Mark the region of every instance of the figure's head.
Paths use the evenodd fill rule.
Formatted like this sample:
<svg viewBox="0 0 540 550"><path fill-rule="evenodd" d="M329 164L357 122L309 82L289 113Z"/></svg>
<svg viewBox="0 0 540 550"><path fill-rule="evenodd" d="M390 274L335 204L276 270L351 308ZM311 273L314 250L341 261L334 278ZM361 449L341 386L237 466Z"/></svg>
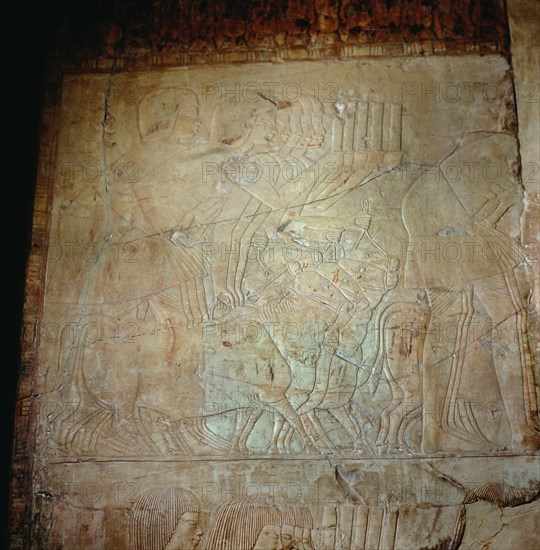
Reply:
<svg viewBox="0 0 540 550"><path fill-rule="evenodd" d="M132 510L131 527L131 542L133 550L195 550L200 542L202 534L199 524L199 515L200 509L198 500L191 492L181 488L153 489L143 494L135 504Z"/></svg>
<svg viewBox="0 0 540 550"><path fill-rule="evenodd" d="M209 531L203 542L203 550L214 550L218 548L222 550L282 550L280 530L281 522L281 513L271 498L267 497L251 496L234 498L218 507L212 515Z"/></svg>
<svg viewBox="0 0 540 550"><path fill-rule="evenodd" d="M305 94L291 102L282 101L278 103L278 127L286 129L281 138L285 146L304 149L320 147L325 139L326 133L323 122L324 114L323 108L319 101Z"/></svg>
<svg viewBox="0 0 540 550"><path fill-rule="evenodd" d="M283 548L283 550L297 550L297 542L295 538L295 529L294 525L285 523L281 527L281 531L280 531Z"/></svg>
<svg viewBox="0 0 540 550"><path fill-rule="evenodd" d="M203 532L199 525L199 512L184 512L179 519L172 537L164 550L195 550L201 539Z"/></svg>
<svg viewBox="0 0 540 550"><path fill-rule="evenodd" d="M281 532L284 550L313 550L313 546L311 536L311 532L313 528L313 520L310 509L307 505L299 503L281 503L280 507L282 515L282 527Z"/></svg>
<svg viewBox="0 0 540 550"><path fill-rule="evenodd" d="M211 136L211 141L233 146L242 150L246 150L253 146L266 148L272 145L277 133L277 107L272 102L265 99L260 98L248 103L230 102L223 102L216 106L212 119Z"/></svg>
<svg viewBox="0 0 540 550"><path fill-rule="evenodd" d="M301 539L302 543L301 550L314 550L313 542L312 537L312 533L313 529L311 528L303 528L302 531L302 537Z"/></svg>
<svg viewBox="0 0 540 550"><path fill-rule="evenodd" d="M249 142L254 145L260 145L264 146L270 144L275 140L277 132L277 109L275 105L265 100L258 103L251 111L251 117L248 123L249 130Z"/></svg>
<svg viewBox="0 0 540 550"><path fill-rule="evenodd" d="M198 99L195 93L188 89L171 87L156 90L144 96L139 106L139 131L142 139L148 141L159 139L164 139L172 141L180 141L198 133L200 125Z"/></svg>
<svg viewBox="0 0 540 550"><path fill-rule="evenodd" d="M253 550L285 550L281 529L283 528L278 525L265 525L261 530L259 534ZM286 547L290 549L290 546Z"/></svg>

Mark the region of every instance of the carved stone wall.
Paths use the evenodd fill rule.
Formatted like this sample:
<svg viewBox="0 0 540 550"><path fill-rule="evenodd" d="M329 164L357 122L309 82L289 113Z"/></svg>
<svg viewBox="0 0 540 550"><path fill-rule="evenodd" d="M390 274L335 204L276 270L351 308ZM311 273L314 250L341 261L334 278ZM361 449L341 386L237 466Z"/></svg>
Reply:
<svg viewBox="0 0 540 550"><path fill-rule="evenodd" d="M455 3L448 0L434 2L421 0L333 1L324 0L282 1L213 0L180 2L176 0L159 1L139 0L127 3L118 0L93 2L90 8L78 10L73 14L68 13L57 43L64 53L68 50L82 57L97 54L101 56L138 55L168 51L223 52L263 50L267 53L285 47L292 49L328 47L337 53L341 44L368 45L395 44L394 51L399 51L399 45L429 41L435 42L442 49L470 49L474 44L493 43L505 49L509 43L504 3L499 0L467 0Z"/></svg>
<svg viewBox="0 0 540 550"><path fill-rule="evenodd" d="M510 29L502 2L96 2L91 9L66 14L58 32L48 74L35 205L32 251L29 258L13 473L11 544L13 548L96 548L242 550L383 550L535 547L538 529L540 421L538 414L538 235L538 164L529 141L538 142L537 127L526 123L538 100L537 68L518 37L531 6L510 5Z"/></svg>

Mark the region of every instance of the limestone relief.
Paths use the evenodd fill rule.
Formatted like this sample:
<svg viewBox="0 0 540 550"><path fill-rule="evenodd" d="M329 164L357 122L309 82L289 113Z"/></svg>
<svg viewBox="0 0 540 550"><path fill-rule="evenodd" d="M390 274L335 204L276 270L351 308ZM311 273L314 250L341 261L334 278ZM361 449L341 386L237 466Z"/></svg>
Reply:
<svg viewBox="0 0 540 550"><path fill-rule="evenodd" d="M464 548L510 547L538 525L540 421L537 402L539 372L533 355L535 323L530 306L535 251L523 233L522 221L526 204L520 164L513 85L508 63L502 55L474 55L240 64L64 74L56 116L56 141L39 345L35 504L39 509L37 528L49 547L211 550L322 550Z"/></svg>

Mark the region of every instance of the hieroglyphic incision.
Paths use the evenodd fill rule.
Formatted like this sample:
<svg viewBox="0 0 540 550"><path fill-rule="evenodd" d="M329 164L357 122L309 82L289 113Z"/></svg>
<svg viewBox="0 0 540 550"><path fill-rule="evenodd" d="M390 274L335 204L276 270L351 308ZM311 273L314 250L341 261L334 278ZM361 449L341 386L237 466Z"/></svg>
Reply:
<svg viewBox="0 0 540 550"><path fill-rule="evenodd" d="M525 197L521 181L512 80L502 56L456 57L264 64L64 75L61 93L40 339L35 532L50 546L101 548L240 550L331 550L479 547L509 524L498 545L530 540L540 488L534 453L540 445L536 368L531 351L532 317L528 314L529 268L536 255L520 233Z"/></svg>

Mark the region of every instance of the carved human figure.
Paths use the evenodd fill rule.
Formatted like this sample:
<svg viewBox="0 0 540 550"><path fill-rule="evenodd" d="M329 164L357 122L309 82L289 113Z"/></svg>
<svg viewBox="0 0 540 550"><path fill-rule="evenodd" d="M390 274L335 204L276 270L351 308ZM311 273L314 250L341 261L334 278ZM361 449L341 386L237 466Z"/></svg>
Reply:
<svg viewBox="0 0 540 550"><path fill-rule="evenodd" d="M182 324L195 325L202 321L206 313L206 300L203 279L207 274L194 240L184 234L196 213L196 200L186 201L184 190L187 182L170 174L169 167L189 158L188 149L193 146L193 140L199 130L198 98L191 90L180 88L156 89L144 97L139 104L138 124L141 141L126 157L137 163L138 169L137 177L113 182L105 198L110 209L108 229L113 239L133 242L137 252L137 264L102 265L100 271L108 280L105 286L100 276L96 277L96 284L91 295L106 302L125 300L145 300L159 321L171 320L172 325ZM102 296L106 288L107 296ZM164 311L164 302L168 311Z"/></svg>
<svg viewBox="0 0 540 550"><path fill-rule="evenodd" d="M310 512L306 505L286 503L280 500L264 496L235 497L219 506L211 516L210 528L202 543L202 550L313 550L311 539L311 530L313 526L313 520Z"/></svg>
<svg viewBox="0 0 540 550"><path fill-rule="evenodd" d="M412 452L405 440L406 430L411 421L420 416L423 410L422 395L422 373L424 362L424 345L430 318L431 310L424 297L416 303L395 302L383 308L379 311L374 323L377 341L375 345L377 356L373 362L373 368L370 382L374 394L381 377L385 380L391 392L391 402L381 411L381 424L376 443L378 453L386 451L394 452L399 451Z"/></svg>
<svg viewBox="0 0 540 550"><path fill-rule="evenodd" d="M236 497L218 506L211 516L209 529L202 542L202 550L254 550L256 544L267 545L271 548L280 548L280 530L267 528L263 533L264 526L279 526L281 522L281 515L278 508L271 498L260 496L253 496L249 497ZM259 548L267 548L267 546L260 546Z"/></svg>
<svg viewBox="0 0 540 550"><path fill-rule="evenodd" d="M199 543L202 535L202 531L199 526L199 521L198 514L193 512L186 512L180 517L173 535L166 547L165 550L194 550Z"/></svg>
<svg viewBox="0 0 540 550"><path fill-rule="evenodd" d="M540 448L540 425L531 355L527 335L527 309L524 290L518 281L518 270L525 257L520 244L498 227L504 227L503 217L513 215L521 199L520 188L508 166L502 174L503 188L494 189L492 180L476 175L473 194L466 178L449 178L444 171L434 171L429 174L423 173L412 182L403 199L402 216L409 240L405 255L405 287L428 290L433 310L432 319L457 302L461 306L454 348L451 352L451 369L446 396L443 404L441 423L444 431L458 438L490 447L494 446L479 430L471 412L460 406L459 389L466 358L469 331L475 310L481 304L497 328L492 355L496 374L511 430L511 446L515 450ZM483 159L490 150L499 158L505 158L506 149L517 151L512 136L500 134L463 140L460 147L447 157L446 162L464 166L470 158Z"/></svg>
<svg viewBox="0 0 540 550"><path fill-rule="evenodd" d="M312 536L312 527L303 526L294 526L293 545L292 544L291 549L299 550L315 550L313 543Z"/></svg>
<svg viewBox="0 0 540 550"><path fill-rule="evenodd" d="M231 251L226 267L220 265L212 269L215 290L215 306L229 308L245 305L245 297L242 283L246 259L245 249L262 222L268 215L271 204L275 204L279 199L276 189L272 186L264 185L259 172L261 164L256 161L262 154L277 149L273 141L276 136L276 106L266 99L261 98L250 105L225 103L218 105L213 115L211 135L212 142L218 145L221 156L219 160L220 168L217 175L219 182L235 186L237 199L232 210L237 215L228 217L233 219L219 225L219 233L222 246Z"/></svg>
<svg viewBox="0 0 540 550"><path fill-rule="evenodd" d="M154 489L142 494L133 507L131 513L131 547L135 550L196 550L203 534L199 523L199 515L200 509L198 500L191 492L181 488L167 488L163 489Z"/></svg>
<svg viewBox="0 0 540 550"><path fill-rule="evenodd" d="M198 98L191 90L182 88L164 88L155 90L143 98L139 106L138 119L140 143L124 156L121 165L128 165L133 158L138 167L137 177L106 180L96 194L103 203L102 231L106 246L134 246L135 262L121 262L115 254L100 253L80 292L84 314L95 314L101 323L113 319L124 322L134 322L138 332L150 333L158 327L160 345L163 353L160 359L168 365L180 365L184 368L193 353L196 362L198 358L196 325L201 323L207 312L204 279L207 273L195 240L181 230L190 227L193 213L202 201L195 197L189 202L182 195L182 182L172 168L190 157L186 150L199 129ZM139 452L166 453L186 450L185 443L156 443L150 429L138 430L132 420L136 417L140 418L139 428L148 424L140 404L140 374L138 366L144 361L142 353L135 364L132 354L114 355L115 369L123 375L108 384L111 391L121 392L129 406L119 408L97 395L88 383L102 362L113 360L99 342L84 349L87 341L82 338L70 349L69 358L69 381L62 381L66 400L77 405L75 413L59 419L59 443L71 451L95 453L107 446L111 453L126 452L126 442L132 438L134 428L141 445L131 446ZM114 128L108 127L115 118L107 112L104 131L108 138L104 153L106 163L118 161ZM203 221L212 220L215 212L206 205L202 209L208 215ZM163 418L171 424L171 419L164 413Z"/></svg>
<svg viewBox="0 0 540 550"><path fill-rule="evenodd" d="M313 528L313 520L310 509L307 505L299 503L280 502L279 505L282 515L281 536L284 550L313 550L313 546L311 533Z"/></svg>
<svg viewBox="0 0 540 550"><path fill-rule="evenodd" d="M222 177L228 180L245 192L240 216L231 230L224 233L231 238L228 246L232 251L239 242L241 250L250 245L257 231L273 232L290 210L298 209L309 190L314 184L315 172L310 169L323 149L321 147L325 134L321 107L309 98L303 97L294 102L262 97L248 105L221 103L214 114L212 140L224 146L223 152ZM246 304L243 280L247 259L247 254L240 254L237 261L230 263L225 273L227 281L220 281L218 299L227 307L236 307Z"/></svg>
<svg viewBox="0 0 540 550"><path fill-rule="evenodd" d="M261 529L256 542L252 550L285 550L282 533L282 528L278 525L266 525ZM287 548L291 548L289 544ZM292 535L286 535L290 537Z"/></svg>
<svg viewBox="0 0 540 550"><path fill-rule="evenodd" d="M316 414L317 410L324 409L331 413L345 429L351 438L355 449L365 449L367 445L356 420L349 410L351 399L357 387L366 382L369 371L362 363L361 343L373 310L388 291L396 285L399 260L390 257L373 239L368 232L371 216L365 215L349 222L329 217L299 217L283 225L282 233L301 246L312 259L307 257L289 266L294 275L290 292L302 300L303 310L310 305L319 309L319 318L326 326L318 355L314 361L315 381L308 397L297 410L306 424L306 429L315 434L320 444L331 450L335 449ZM354 340L354 346L343 337L343 332L351 323L356 326ZM331 254L320 247L324 240L333 245ZM276 438L280 443L286 436L286 428ZM279 423L275 430L281 430Z"/></svg>
<svg viewBox="0 0 540 550"><path fill-rule="evenodd" d="M302 255L291 261L271 292L282 296L250 312L276 324L270 334L260 326L256 345L247 341L231 343L226 356L216 360L212 354L206 366L215 384L216 374L227 389L233 381L235 394L257 395L260 402L274 411L274 424L270 452L283 453L291 452L291 439L295 433L300 436L304 452L314 445L319 451L336 449L316 414L323 410L331 414L350 436L353 448L360 450L368 448L359 423L351 412L351 400L358 386L367 382L370 371L363 363L361 345L373 310L384 296L397 282L398 260L385 253L369 234L370 215L365 213L349 223L347 230L342 227L347 221L329 217L300 217L283 225L281 233L302 248ZM242 409L237 410L235 432L230 442L236 452L248 453L247 440L265 409L252 399L245 405L248 414ZM281 323L309 324L317 331L313 342L291 340L281 328ZM263 346L280 352L272 362L271 385L261 392L261 376L266 372L259 360L259 349L268 337L268 342ZM340 340L340 333L350 326L354 325L353 332ZM330 235L334 241L326 242L334 253L319 245ZM255 317L250 326L258 326L259 317ZM254 349L256 356L248 362ZM219 338L215 345L221 347ZM239 369L238 364L247 365Z"/></svg>

